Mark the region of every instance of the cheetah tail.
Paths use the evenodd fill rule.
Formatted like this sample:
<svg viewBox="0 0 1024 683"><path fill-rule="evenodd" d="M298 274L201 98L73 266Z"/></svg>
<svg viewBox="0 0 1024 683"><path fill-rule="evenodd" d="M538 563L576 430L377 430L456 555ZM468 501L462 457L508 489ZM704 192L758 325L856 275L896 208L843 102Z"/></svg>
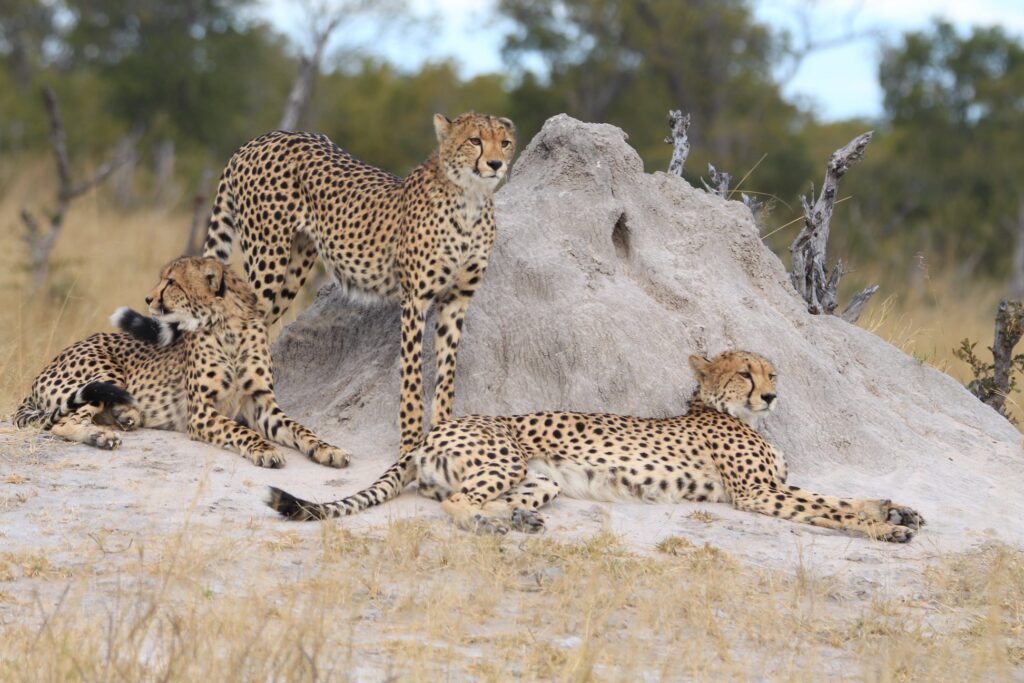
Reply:
<svg viewBox="0 0 1024 683"><path fill-rule="evenodd" d="M75 396L69 403L71 410L89 403L100 403L108 405L123 404L134 404L134 399L129 392L113 383L97 381L88 383L79 389Z"/></svg>
<svg viewBox="0 0 1024 683"><path fill-rule="evenodd" d="M31 396L27 396L22 402L16 410L13 420L16 427L21 428L32 426L40 427L46 429L52 426L53 420L50 413L38 407L33 400Z"/></svg>
<svg viewBox="0 0 1024 683"><path fill-rule="evenodd" d="M305 521L347 516L395 498L415 478L416 468L412 452L400 457L373 485L355 494L339 500L321 504L300 499L276 487L271 487L266 504L285 517L294 520Z"/></svg>
<svg viewBox="0 0 1024 683"><path fill-rule="evenodd" d="M163 347L170 346L180 338L181 334L177 323L168 323L149 316L145 316L128 307L122 307L117 309L110 319L111 323L120 330L147 344Z"/></svg>
<svg viewBox="0 0 1024 683"><path fill-rule="evenodd" d="M229 260L232 251L236 229L235 227L234 204L232 197L230 180L233 158L227 165L221 175L208 224L207 236L204 247L203 256L207 258L215 258L225 263Z"/></svg>

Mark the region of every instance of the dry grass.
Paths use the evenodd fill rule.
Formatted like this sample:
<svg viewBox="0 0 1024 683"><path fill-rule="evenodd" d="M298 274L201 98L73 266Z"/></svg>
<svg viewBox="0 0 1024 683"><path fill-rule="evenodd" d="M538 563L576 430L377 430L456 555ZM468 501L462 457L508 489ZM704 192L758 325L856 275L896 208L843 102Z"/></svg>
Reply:
<svg viewBox="0 0 1024 683"><path fill-rule="evenodd" d="M1000 547L951 559L928 573L920 592L910 595L888 594L883 588L864 598L829 577L793 576L745 567L714 547L669 543L680 552L659 559L631 554L608 532L572 544L541 537L480 537L421 522L400 522L372 535L354 534L332 523L297 533L255 527L243 538L195 526L170 536L151 535L125 550L91 544L67 550L73 562L61 565L37 556L0 558L0 595L17 596L13 622L0 628L0 679L5 680L418 680L622 680L716 679L805 680L814 675L862 680L1002 680L1024 664L1022 597L1024 553Z"/></svg>

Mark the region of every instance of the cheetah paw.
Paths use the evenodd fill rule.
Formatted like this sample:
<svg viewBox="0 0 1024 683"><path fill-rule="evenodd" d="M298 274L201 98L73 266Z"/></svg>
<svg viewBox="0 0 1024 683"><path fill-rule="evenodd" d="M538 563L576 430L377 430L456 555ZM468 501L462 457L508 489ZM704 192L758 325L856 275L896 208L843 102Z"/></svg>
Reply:
<svg viewBox="0 0 1024 683"><path fill-rule="evenodd" d="M523 508L516 508L513 512L511 518L511 528L526 533L538 533L543 531L545 527L543 518L534 511Z"/></svg>
<svg viewBox="0 0 1024 683"><path fill-rule="evenodd" d="M276 449L270 448L260 449L249 454L248 458L256 465L260 467L277 469L285 466L285 461L283 457Z"/></svg>
<svg viewBox="0 0 1024 683"><path fill-rule="evenodd" d="M926 524L926 521L922 515L912 508L895 503L891 503L887 513L887 522L894 525L899 525L913 529L918 529Z"/></svg>
<svg viewBox="0 0 1024 683"><path fill-rule="evenodd" d="M350 456L348 452L343 449L335 447L325 443L320 443L314 450L310 457L311 459L320 464L332 467L339 468L345 467L349 464Z"/></svg>
<svg viewBox="0 0 1024 683"><path fill-rule="evenodd" d="M105 450L115 450L121 446L121 438L116 434L107 430L97 430L89 434L86 441L87 444Z"/></svg>
<svg viewBox="0 0 1024 683"><path fill-rule="evenodd" d="M891 526L891 527L879 536L879 540L895 543L907 543L914 537L915 533L913 529L903 526Z"/></svg>
<svg viewBox="0 0 1024 683"><path fill-rule="evenodd" d="M502 535L507 534L509 530L508 525L502 520L477 514L472 519L470 523L470 528L478 533L482 533Z"/></svg>

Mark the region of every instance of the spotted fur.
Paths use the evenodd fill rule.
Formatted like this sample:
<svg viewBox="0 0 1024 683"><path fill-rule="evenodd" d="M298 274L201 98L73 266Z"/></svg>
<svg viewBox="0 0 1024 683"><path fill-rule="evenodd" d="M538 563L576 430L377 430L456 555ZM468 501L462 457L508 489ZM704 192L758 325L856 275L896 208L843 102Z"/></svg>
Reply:
<svg viewBox="0 0 1024 683"><path fill-rule="evenodd" d="M121 308L112 319L126 331L95 334L66 348L39 374L14 417L17 427L37 426L72 440L110 450L122 443L114 428L128 431L142 427L188 432L189 437L236 451L261 467L281 467L285 460L271 442L298 449L317 462L336 467L347 465L348 453L325 442L283 413L275 399L266 324L247 283L218 260L187 257L175 260L163 269L159 284L147 298L152 318ZM250 428L229 418L239 412Z"/></svg>
<svg viewBox="0 0 1024 683"><path fill-rule="evenodd" d="M344 516L394 497L415 479L421 494L436 498L461 528L505 533L510 527L531 533L544 527L536 511L560 493L576 498L610 501L629 500L657 503L688 501L729 502L739 509L895 542L908 542L925 520L911 508L884 500L856 500L812 493L786 483L787 473L783 456L750 426L776 405L775 370L769 361L751 352L725 352L711 361L695 355L690 360L699 382L687 414L667 419L567 412L547 412L508 417L469 416L435 426L422 446L402 458L371 488L339 501L322 504L301 500L279 489L272 489L268 504L283 515L297 520Z"/></svg>
<svg viewBox="0 0 1024 683"><path fill-rule="evenodd" d="M422 347L427 310L436 305L435 345L437 370L430 424L450 419L453 400L456 357L467 306L484 275L495 235L492 194L507 170L515 149L514 126L509 119L470 113L451 121L439 114L433 119L439 148L404 180L361 162L320 134L273 132L249 142L234 154L222 174L209 225L204 255L226 261L236 240L240 243L245 271L267 322L274 322L288 309L318 256L342 287L356 297L401 301L401 453L407 453L423 440L423 402Z"/></svg>

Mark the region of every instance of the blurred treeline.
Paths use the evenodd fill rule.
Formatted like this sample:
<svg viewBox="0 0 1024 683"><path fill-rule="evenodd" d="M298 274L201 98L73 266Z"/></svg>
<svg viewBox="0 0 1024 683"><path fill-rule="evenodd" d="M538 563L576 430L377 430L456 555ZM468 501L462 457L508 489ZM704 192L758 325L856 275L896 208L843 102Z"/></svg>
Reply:
<svg viewBox="0 0 1024 683"><path fill-rule="evenodd" d="M844 255L908 273L918 252L958 268L961 276L1009 277L1013 248L1024 219L1024 42L998 27L960 33L942 22L882 44L879 78L886 97L881 120L820 123L805 106L782 97L784 76L802 56L793 37L756 21L749 0L498 0L495 19L512 28L502 47L506 67L501 72L462 80L457 65L440 61L408 73L354 50L326 58L299 127L323 131L359 157L402 175L423 159L433 145L431 113L473 110L505 114L516 120L524 145L548 116L564 111L583 120L611 122L626 130L650 171L666 169L671 150L665 142L667 110L679 108L693 115L687 176L696 185L710 161L738 180L751 171L740 189L778 200L763 225L766 233L799 215L798 195L820 179L828 154L865 129L877 130L865 161L847 176L840 191L851 197L837 213L836 246ZM205 167L217 173L232 151L247 140L277 126L304 50L259 19L250 0L4 0L0 5L0 179L16 174L20 165L49 154L48 129L38 91L44 84L54 88L63 109L72 157L79 166L100 163L129 132L140 134L134 166L112 179L111 197L128 208L143 209L155 202L187 203ZM795 225L770 238L774 247L783 248L799 228Z"/></svg>

